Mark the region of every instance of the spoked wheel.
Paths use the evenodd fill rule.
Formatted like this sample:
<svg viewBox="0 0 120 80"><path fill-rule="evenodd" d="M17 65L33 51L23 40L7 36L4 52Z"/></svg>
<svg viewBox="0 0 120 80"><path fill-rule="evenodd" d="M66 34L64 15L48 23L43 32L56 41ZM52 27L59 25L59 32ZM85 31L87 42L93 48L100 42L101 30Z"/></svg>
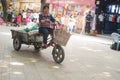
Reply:
<svg viewBox="0 0 120 80"><path fill-rule="evenodd" d="M63 48L58 44L57 43L53 49L52 53L54 61L59 64L62 62L63 62L65 56Z"/></svg>
<svg viewBox="0 0 120 80"><path fill-rule="evenodd" d="M40 44L39 43L35 43L34 46L35 50L39 50L40 48Z"/></svg>
<svg viewBox="0 0 120 80"><path fill-rule="evenodd" d="M13 46L16 51L19 51L21 47L21 42L20 38L16 37L17 38L14 38L13 42Z"/></svg>

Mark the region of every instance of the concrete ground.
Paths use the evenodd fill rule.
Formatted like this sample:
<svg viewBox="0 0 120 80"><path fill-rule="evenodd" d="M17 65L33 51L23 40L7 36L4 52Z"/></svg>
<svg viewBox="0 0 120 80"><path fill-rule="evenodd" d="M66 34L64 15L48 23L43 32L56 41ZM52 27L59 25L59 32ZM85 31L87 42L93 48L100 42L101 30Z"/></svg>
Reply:
<svg viewBox="0 0 120 80"><path fill-rule="evenodd" d="M109 39L99 37L83 35L75 35L77 34L72 35L66 47L63 47L65 51L65 59L61 65L57 64L54 62L51 54L52 48L49 48L45 50L41 50L39 53L35 52L33 46L29 46L23 45L20 51L19 52L15 51L14 52L11 36L10 29L18 29L13 27L0 26L0 80L120 80L120 53L119 51L115 51L110 49L110 44L113 42Z"/></svg>

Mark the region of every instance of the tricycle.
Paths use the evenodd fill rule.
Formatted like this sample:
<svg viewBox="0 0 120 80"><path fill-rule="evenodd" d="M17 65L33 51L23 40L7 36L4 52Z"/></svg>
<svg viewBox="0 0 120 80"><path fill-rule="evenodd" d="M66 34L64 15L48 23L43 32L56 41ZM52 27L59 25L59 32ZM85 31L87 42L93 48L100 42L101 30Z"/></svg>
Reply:
<svg viewBox="0 0 120 80"><path fill-rule="evenodd" d="M16 51L19 51L20 49L22 44L31 45L33 45L35 49L36 50L40 50L38 49L42 48L43 38L42 34L38 33L40 32L36 30L35 32L34 30L34 34L30 34L29 32L24 32L21 30L11 30L13 42L13 46ZM53 47L52 54L54 61L59 64L62 62L63 62L65 55L64 50L61 45L55 42L54 39L56 34L54 33L56 33L56 29L54 29L52 34L53 35L49 34L48 41L48 47L43 49L46 49L51 46ZM54 46L51 45L55 44L54 45Z"/></svg>

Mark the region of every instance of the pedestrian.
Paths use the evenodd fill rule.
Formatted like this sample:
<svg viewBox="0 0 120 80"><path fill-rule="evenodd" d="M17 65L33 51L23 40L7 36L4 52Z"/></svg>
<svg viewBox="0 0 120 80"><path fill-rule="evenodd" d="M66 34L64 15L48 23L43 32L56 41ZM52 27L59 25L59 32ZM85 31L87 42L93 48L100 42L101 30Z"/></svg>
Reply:
<svg viewBox="0 0 120 80"><path fill-rule="evenodd" d="M0 10L0 18L3 18L3 10Z"/></svg>
<svg viewBox="0 0 120 80"><path fill-rule="evenodd" d="M61 24L62 29L63 28L65 24L65 16L64 14L61 18L61 22L60 20Z"/></svg>
<svg viewBox="0 0 120 80"><path fill-rule="evenodd" d="M0 16L0 24L1 26L4 22L4 21Z"/></svg>
<svg viewBox="0 0 120 80"><path fill-rule="evenodd" d="M25 10L22 11L22 16L23 20L22 20L24 25L26 25L26 18L27 14Z"/></svg>
<svg viewBox="0 0 120 80"><path fill-rule="evenodd" d="M105 33L103 32L104 28L104 15L102 11L101 13L98 17L99 21L99 26L100 30L99 33L101 34Z"/></svg>
<svg viewBox="0 0 120 80"><path fill-rule="evenodd" d="M33 18L33 22L40 22L38 21L39 15L36 11L35 12L34 10Z"/></svg>
<svg viewBox="0 0 120 80"><path fill-rule="evenodd" d="M16 18L16 26L20 27L21 19L21 14L20 12Z"/></svg>
<svg viewBox="0 0 120 80"><path fill-rule="evenodd" d="M33 23L34 21L34 11L32 10L30 10L30 19Z"/></svg>
<svg viewBox="0 0 120 80"><path fill-rule="evenodd" d="M68 28L69 32L72 33L75 31L76 21L74 17L74 15L71 15L69 19Z"/></svg>
<svg viewBox="0 0 120 80"><path fill-rule="evenodd" d="M26 16L26 24L29 25L30 21L31 23L30 13L29 11Z"/></svg>
<svg viewBox="0 0 120 80"><path fill-rule="evenodd" d="M13 14L14 13L10 12L7 17L7 26L9 26L10 25L12 21L12 16Z"/></svg>
<svg viewBox="0 0 120 80"><path fill-rule="evenodd" d="M1 10L1 6L0 8L0 24L1 26L4 22L3 17L3 11Z"/></svg>
<svg viewBox="0 0 120 80"><path fill-rule="evenodd" d="M86 16L86 22L85 29L85 33L90 33L91 27L91 23L93 19L91 12L90 10Z"/></svg>

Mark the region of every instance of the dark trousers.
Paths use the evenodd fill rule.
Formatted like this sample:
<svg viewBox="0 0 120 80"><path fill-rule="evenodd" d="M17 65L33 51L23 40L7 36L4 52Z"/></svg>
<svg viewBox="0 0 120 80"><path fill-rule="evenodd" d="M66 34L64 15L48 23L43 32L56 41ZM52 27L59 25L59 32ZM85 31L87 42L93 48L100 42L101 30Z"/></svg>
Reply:
<svg viewBox="0 0 120 80"><path fill-rule="evenodd" d="M85 31L85 33L90 33L91 28L90 24L92 24L90 22L86 22Z"/></svg>
<svg viewBox="0 0 120 80"><path fill-rule="evenodd" d="M46 44L47 44L47 39L49 34L52 34L53 30L53 29L45 27L40 27L39 29L39 33L42 33L43 35L43 43Z"/></svg>
<svg viewBox="0 0 120 80"><path fill-rule="evenodd" d="M103 34L104 26L103 22L99 22L99 33L102 34Z"/></svg>

